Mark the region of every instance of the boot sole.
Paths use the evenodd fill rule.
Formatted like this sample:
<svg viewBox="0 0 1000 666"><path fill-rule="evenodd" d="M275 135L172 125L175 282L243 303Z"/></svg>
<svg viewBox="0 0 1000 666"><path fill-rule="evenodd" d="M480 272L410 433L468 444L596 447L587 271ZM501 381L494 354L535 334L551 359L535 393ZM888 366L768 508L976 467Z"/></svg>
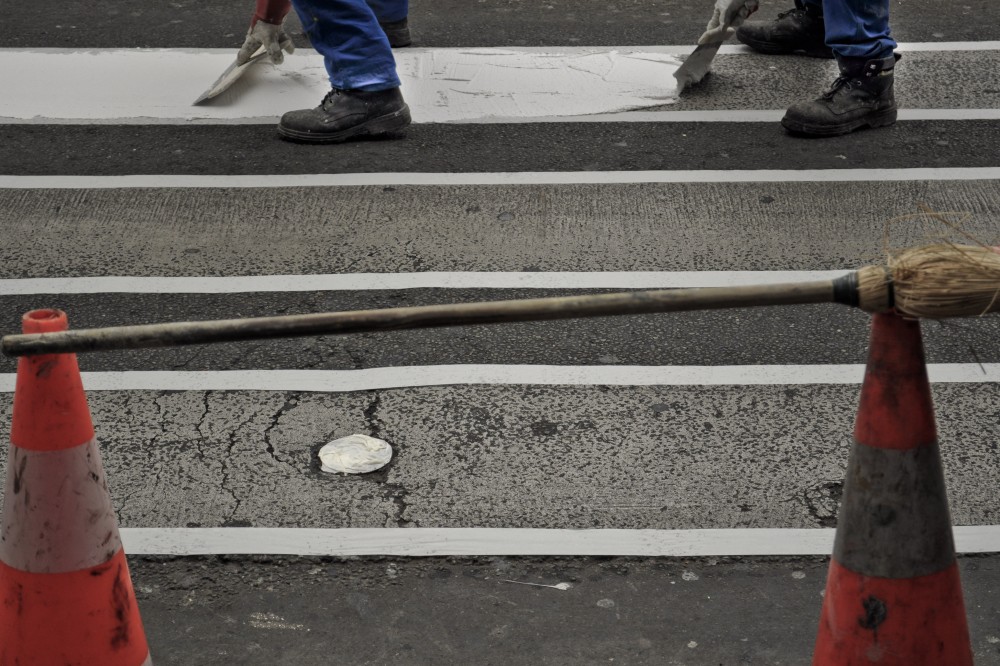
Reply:
<svg viewBox="0 0 1000 666"><path fill-rule="evenodd" d="M785 129L794 134L819 137L826 137L844 135L863 128L876 128L889 126L895 123L897 119L897 109L889 109L852 121L836 125L812 125L784 117L780 123Z"/></svg>
<svg viewBox="0 0 1000 666"><path fill-rule="evenodd" d="M299 143L322 144L343 142L353 138L365 136L375 136L397 132L408 126L411 122L409 107L404 104L402 108L392 113L377 117L355 126L337 132L321 133L301 131L286 127L279 124L278 133L282 138Z"/></svg>
<svg viewBox="0 0 1000 666"><path fill-rule="evenodd" d="M754 50L763 54L772 55L797 55L825 59L833 59L834 55L831 48L826 47L815 49L790 49L785 45L777 43L761 41L750 38L737 34L737 39Z"/></svg>

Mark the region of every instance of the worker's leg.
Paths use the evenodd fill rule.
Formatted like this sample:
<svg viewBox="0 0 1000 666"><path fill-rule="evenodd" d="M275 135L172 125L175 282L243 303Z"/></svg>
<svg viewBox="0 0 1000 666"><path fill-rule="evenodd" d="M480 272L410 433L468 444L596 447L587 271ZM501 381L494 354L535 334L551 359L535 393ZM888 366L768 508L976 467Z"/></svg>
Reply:
<svg viewBox="0 0 1000 666"><path fill-rule="evenodd" d="M774 55L793 54L824 58L832 58L833 54L825 42L826 33L823 8L820 0L795 0L795 6L790 10L780 13L776 19L769 21L748 21L737 29L736 36L738 40L760 52Z"/></svg>
<svg viewBox="0 0 1000 666"><path fill-rule="evenodd" d="M323 55L332 86L336 89L374 91L391 89L400 85L393 56L385 35L379 26L376 15L364 0L293 0L293 5L314 48Z"/></svg>
<svg viewBox="0 0 1000 666"><path fill-rule="evenodd" d="M889 22L889 0L826 0L823 4L823 14L825 19L826 43L839 58L851 58L867 60L885 58L893 54L897 44L890 35Z"/></svg>
<svg viewBox="0 0 1000 666"><path fill-rule="evenodd" d="M896 121L897 109L894 94L895 42L889 34L889 0L825 0L823 4L826 27L826 42L832 49L837 59L840 74L827 93L818 99L793 105L787 111L782 123L785 128L796 133L819 136L830 136L848 133L857 129L890 125Z"/></svg>
<svg viewBox="0 0 1000 666"><path fill-rule="evenodd" d="M408 0L366 0L375 15L390 44L394 48L409 46L412 42L408 24Z"/></svg>
<svg viewBox="0 0 1000 666"><path fill-rule="evenodd" d="M279 134L288 139L306 142L336 142L360 135L373 135L397 131L410 123L409 110L402 97L394 59L386 36L380 27L375 14L364 0L293 0L293 4L312 44L324 57L332 89L317 108L286 113L279 124Z"/></svg>

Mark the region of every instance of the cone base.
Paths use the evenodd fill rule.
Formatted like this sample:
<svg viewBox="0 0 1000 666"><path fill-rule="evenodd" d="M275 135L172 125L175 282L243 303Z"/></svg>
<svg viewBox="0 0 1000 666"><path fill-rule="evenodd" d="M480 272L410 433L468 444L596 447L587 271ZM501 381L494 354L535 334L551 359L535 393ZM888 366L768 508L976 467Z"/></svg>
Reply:
<svg viewBox="0 0 1000 666"><path fill-rule="evenodd" d="M124 553L120 549L111 559L101 565L69 573L47 574L28 573L0 563L0 592L3 596L0 606L0 665L63 664L100 664L104 666L139 666L149 661L149 652Z"/></svg>
<svg viewBox="0 0 1000 666"><path fill-rule="evenodd" d="M813 666L840 666L878 664L888 666L971 666L973 661L958 568L955 562L942 571L930 575L901 579L869 577L853 572L832 559L830 568L813 662Z"/></svg>

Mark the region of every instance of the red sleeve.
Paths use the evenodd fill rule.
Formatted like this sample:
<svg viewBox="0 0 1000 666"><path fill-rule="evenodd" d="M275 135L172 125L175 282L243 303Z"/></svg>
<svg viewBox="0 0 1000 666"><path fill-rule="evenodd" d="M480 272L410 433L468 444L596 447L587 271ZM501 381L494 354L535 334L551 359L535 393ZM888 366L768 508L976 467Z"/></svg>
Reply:
<svg viewBox="0 0 1000 666"><path fill-rule="evenodd" d="M273 24L280 25L291 8L290 0L257 0L256 4L256 8L251 25L255 24L258 20Z"/></svg>

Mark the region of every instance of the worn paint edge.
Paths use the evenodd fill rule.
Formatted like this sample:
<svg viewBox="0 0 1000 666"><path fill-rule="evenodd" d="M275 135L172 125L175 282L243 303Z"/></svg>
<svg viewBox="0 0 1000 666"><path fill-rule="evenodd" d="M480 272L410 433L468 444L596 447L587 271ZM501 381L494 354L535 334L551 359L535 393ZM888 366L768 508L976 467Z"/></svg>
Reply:
<svg viewBox="0 0 1000 666"><path fill-rule="evenodd" d="M493 49L529 53L550 53L555 49L562 53L570 54L614 50L651 52L672 55L689 55L696 45L633 45L611 46L606 45L548 46L521 47L517 46L498 47L408 47L407 52L418 53L449 51L460 51ZM128 47L106 48L64 47L0 47L0 53L78 54L82 53L91 54L126 52L144 53L169 52L199 54L235 54L238 49L230 48L206 48L190 47L168 48ZM905 42L898 43L897 52L977 51L987 51L1000 50L1000 41L992 40L976 41L951 41ZM734 43L723 45L717 55L752 55L757 52L742 44ZM297 48L298 53L315 52L310 47Z"/></svg>
<svg viewBox="0 0 1000 666"><path fill-rule="evenodd" d="M442 556L594 556L695 557L705 556L830 555L833 547L835 529L706 529L684 530L616 529L444 528L352 528L330 529L298 528L122 528L121 535L126 552L131 555L256 555L345 556L383 555L411 557ZM1000 526L962 526L953 528L958 553L1000 553Z"/></svg>
<svg viewBox="0 0 1000 666"><path fill-rule="evenodd" d="M44 294L87 294L110 293L161 294L200 294L431 289L657 289L736 286L750 284L767 284L834 279L845 274L844 270L827 271L756 271L514 272L427 272L230 276L112 276L0 279L0 296L20 296Z"/></svg>
<svg viewBox="0 0 1000 666"><path fill-rule="evenodd" d="M0 175L0 189L85 189L262 188L376 186L464 186L517 185L584 185L661 183L828 182L883 182L1000 180L1000 167L957 167L947 168L921 167L916 168L858 169L746 170L597 171L493 172L451 173L447 172L310 174L199 175L173 175L169 174L90 176L57 175L43 176Z"/></svg>
<svg viewBox="0 0 1000 666"><path fill-rule="evenodd" d="M582 366L457 364L445 365L385 367L355 370L262 370L81 372L85 389L91 391L252 391L341 392L453 385L685 386L853 385L862 383L865 368L864 364L794 365L665 366ZM931 383L1000 383L1000 363L969 364L928 364ZM0 393L13 393L16 373L0 374Z"/></svg>
<svg viewBox="0 0 1000 666"><path fill-rule="evenodd" d="M418 118L413 120L415 124L441 124L450 125L473 124L589 123L778 123L785 114L785 109L736 110L628 111L585 115L547 116L493 116L430 121L426 123ZM247 125L276 125L281 116L251 116L231 118L161 118L141 116L117 116L102 118L81 118L40 116L25 118L0 116L0 125L46 125L125 126L146 125L166 126ZM1000 119L1000 108L941 108L937 109L899 109L898 120L902 122L917 121L971 121Z"/></svg>

